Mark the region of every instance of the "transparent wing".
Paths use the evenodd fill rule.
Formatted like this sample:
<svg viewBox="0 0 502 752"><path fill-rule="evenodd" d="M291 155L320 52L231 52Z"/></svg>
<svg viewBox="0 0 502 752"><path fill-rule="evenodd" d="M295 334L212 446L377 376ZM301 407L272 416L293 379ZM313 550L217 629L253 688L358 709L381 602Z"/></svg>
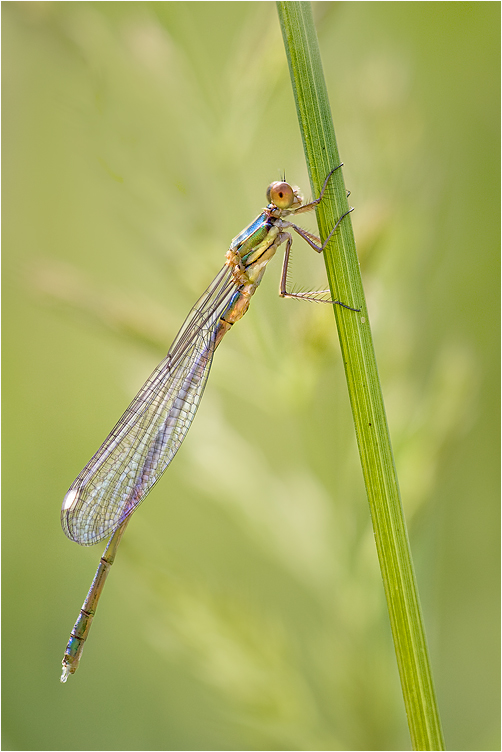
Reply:
<svg viewBox="0 0 502 752"><path fill-rule="evenodd" d="M191 311L166 356L152 374L100 448L78 476L65 496L61 514L62 526L67 536L82 545L91 545L108 536L140 503L168 466L182 443L192 422L202 395L213 357L215 333L219 318L229 303L235 288L229 269L226 265L220 272Z"/></svg>

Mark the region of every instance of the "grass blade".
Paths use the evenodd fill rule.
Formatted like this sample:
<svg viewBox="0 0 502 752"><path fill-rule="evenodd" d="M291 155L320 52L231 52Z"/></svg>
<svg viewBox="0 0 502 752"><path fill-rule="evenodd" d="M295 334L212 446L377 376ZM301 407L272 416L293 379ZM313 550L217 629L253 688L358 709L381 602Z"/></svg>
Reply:
<svg viewBox="0 0 502 752"><path fill-rule="evenodd" d="M351 223L349 214L341 224L324 253L332 298L361 309L361 313L354 313L337 306L333 307L338 330L365 484L369 501L373 525L413 748L417 750L443 750L444 745L430 667L423 622L385 411ZM285 45L313 194L317 196L328 172L340 162L310 3L306 2L278 2L277 6ZM328 198L318 207L318 224L323 240L348 206L342 170L334 172Z"/></svg>

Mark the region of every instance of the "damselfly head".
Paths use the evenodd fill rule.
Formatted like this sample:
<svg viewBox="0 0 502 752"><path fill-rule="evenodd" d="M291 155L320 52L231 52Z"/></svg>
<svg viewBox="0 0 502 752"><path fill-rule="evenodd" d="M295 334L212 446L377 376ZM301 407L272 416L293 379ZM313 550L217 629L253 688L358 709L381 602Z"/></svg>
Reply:
<svg viewBox="0 0 502 752"><path fill-rule="evenodd" d="M290 209L294 206L301 206L303 199L297 187L292 187L288 182L275 181L269 185L266 194L268 202L273 204L278 208L284 210Z"/></svg>

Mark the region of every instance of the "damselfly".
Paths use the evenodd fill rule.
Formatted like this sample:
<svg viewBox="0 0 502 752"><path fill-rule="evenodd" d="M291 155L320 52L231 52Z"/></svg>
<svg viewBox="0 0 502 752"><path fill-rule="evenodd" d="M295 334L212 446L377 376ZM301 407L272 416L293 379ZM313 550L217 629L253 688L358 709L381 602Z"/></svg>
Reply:
<svg viewBox="0 0 502 752"><path fill-rule="evenodd" d="M63 659L62 683L76 671L104 583L130 516L170 464L186 435L197 410L207 379L214 351L230 328L244 315L271 259L282 244L286 243L280 286L280 296L333 303L352 311L360 310L341 302L325 299L326 291L308 293L288 292L286 284L293 230L318 252L322 252L349 210L336 223L325 242L287 219L315 208L324 196L330 177L341 164L328 174L318 199L304 205L299 190L284 181L271 183L267 191L268 204L254 221L234 238L226 255L225 265L192 309L164 359L152 374L100 448L78 476L66 494L62 507L61 520L66 536L82 545L91 545L112 534L69 640Z"/></svg>

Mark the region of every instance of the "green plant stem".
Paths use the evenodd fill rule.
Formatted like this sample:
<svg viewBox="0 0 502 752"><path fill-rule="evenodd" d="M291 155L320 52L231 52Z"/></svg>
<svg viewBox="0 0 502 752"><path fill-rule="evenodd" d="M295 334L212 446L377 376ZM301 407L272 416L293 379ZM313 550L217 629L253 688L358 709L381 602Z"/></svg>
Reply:
<svg viewBox="0 0 502 752"><path fill-rule="evenodd" d="M347 215L324 252L332 297L362 310L359 314L333 305L338 330L362 467L373 525L413 748L417 750L443 750L444 745L432 678L419 599L380 384L350 217ZM313 193L318 196L324 179L331 169L340 163L310 2L277 2L278 9ZM318 224L323 240L348 207L341 168L334 173L327 196L318 207Z"/></svg>

